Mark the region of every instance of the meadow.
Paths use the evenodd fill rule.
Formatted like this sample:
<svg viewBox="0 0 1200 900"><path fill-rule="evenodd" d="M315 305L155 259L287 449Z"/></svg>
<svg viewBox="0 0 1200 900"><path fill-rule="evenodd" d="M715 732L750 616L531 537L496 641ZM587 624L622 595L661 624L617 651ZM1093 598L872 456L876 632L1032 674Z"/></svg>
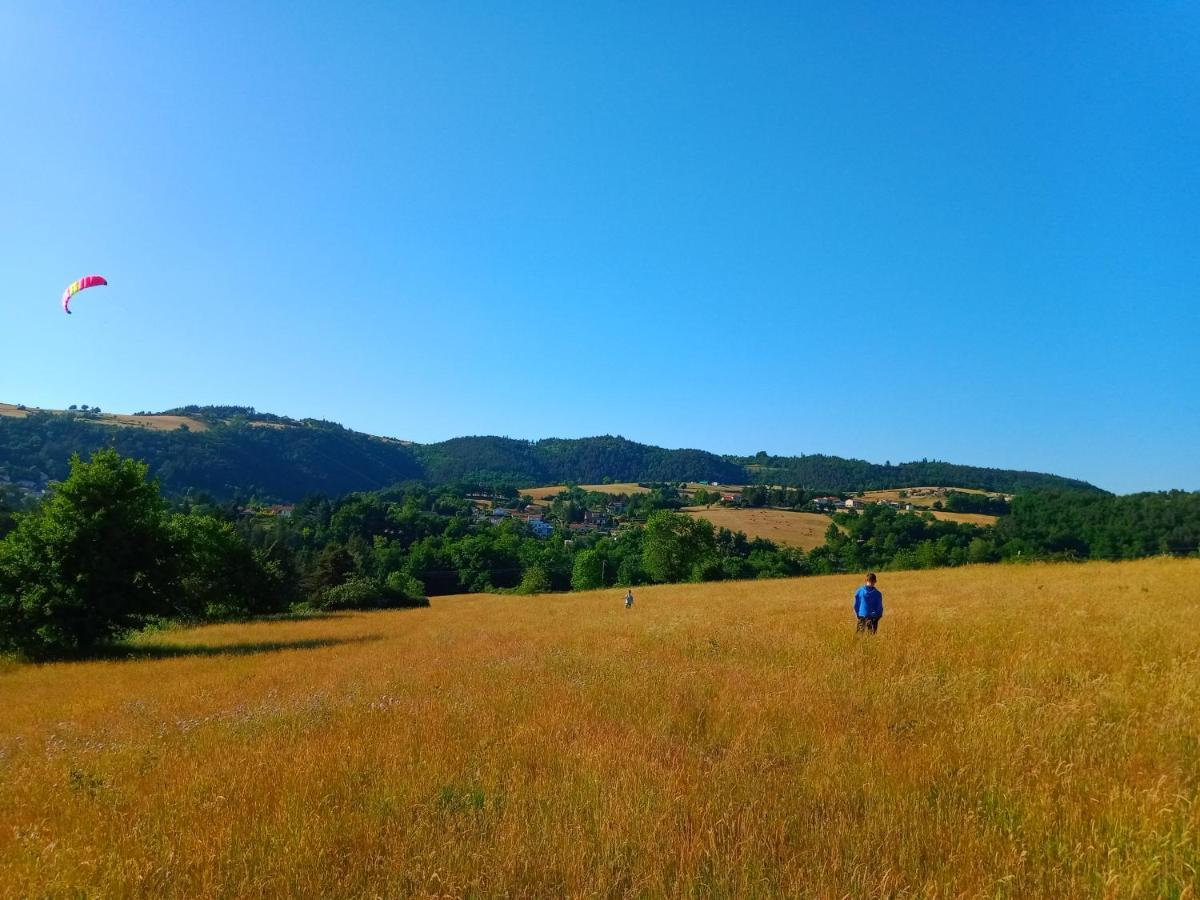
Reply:
<svg viewBox="0 0 1200 900"><path fill-rule="evenodd" d="M770 508L701 506L687 507L683 511L692 516L710 521L715 526L743 532L750 538L760 537L780 544L797 547L807 551L824 544L826 532L832 523L831 517L823 514L800 512Z"/></svg>
<svg viewBox="0 0 1200 900"><path fill-rule="evenodd" d="M641 493L648 493L649 489L631 481L623 483L595 484L579 485L582 490L613 495L629 495ZM541 502L549 500L555 496L567 491L568 487L564 485L550 485L548 486L521 488L520 494L529 496L536 502Z"/></svg>
<svg viewBox="0 0 1200 900"><path fill-rule="evenodd" d="M1200 561L1155 559L1133 563L1007 565L883 574L886 615L876 638L855 635L849 601L856 576L640 588L632 611L621 608L622 590L570 595L434 597L432 608L214 626L144 635L117 659L41 665L0 664L0 895L11 897L513 896L518 897L1195 897L1200 879Z"/></svg>
<svg viewBox="0 0 1200 900"><path fill-rule="evenodd" d="M192 431L207 431L208 425L203 421L189 416L167 415L139 415L104 413L89 416L88 421L106 425L137 427L155 431L176 431L183 425ZM48 412L61 414L69 411L63 410L45 410L34 407L24 407L14 404L0 403L0 416L16 418L27 418L31 413Z"/></svg>
<svg viewBox="0 0 1200 900"><path fill-rule="evenodd" d="M938 520L985 526L995 525L998 520L998 516L988 514L952 512L932 509L932 505L935 501L944 500L947 491L985 495L989 492L969 488L922 487L918 488L870 491L863 492L861 496L870 501L891 501L911 504L919 511L928 511ZM913 491L920 492L914 495Z"/></svg>

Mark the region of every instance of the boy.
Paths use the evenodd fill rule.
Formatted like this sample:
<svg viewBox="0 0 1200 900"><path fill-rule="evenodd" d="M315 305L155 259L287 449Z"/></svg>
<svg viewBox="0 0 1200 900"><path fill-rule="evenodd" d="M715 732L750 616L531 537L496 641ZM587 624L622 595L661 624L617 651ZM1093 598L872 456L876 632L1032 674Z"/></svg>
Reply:
<svg viewBox="0 0 1200 900"><path fill-rule="evenodd" d="M854 601L854 607L857 618L857 625L856 632L861 633L866 632L872 634L876 634L879 621L883 614L883 602L882 593L875 587L876 576L873 572L866 575L866 583L856 590Z"/></svg>

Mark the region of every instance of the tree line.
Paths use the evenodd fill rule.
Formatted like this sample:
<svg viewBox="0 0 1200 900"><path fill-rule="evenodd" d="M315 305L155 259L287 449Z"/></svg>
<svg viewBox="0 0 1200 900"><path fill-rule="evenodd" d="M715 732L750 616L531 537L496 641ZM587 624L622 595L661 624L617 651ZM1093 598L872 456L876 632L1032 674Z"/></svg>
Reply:
<svg viewBox="0 0 1200 900"><path fill-rule="evenodd" d="M291 509L274 511L198 494L170 501L161 494L146 465L105 448L86 461L73 457L68 476L32 509L14 510L11 496L0 492L0 650L36 656L86 652L156 620L208 621L281 612L424 605L433 595L481 591L536 593L677 582L778 577L1040 559L1128 559L1155 554L1197 554L1200 543L1200 493L1170 492L1115 497L1067 491L1017 495L1008 514L992 527L941 521L928 512L904 513L882 504L833 515L823 545L806 553L678 512L686 500L675 485L665 484L622 498L621 526L609 532L571 528L588 514L611 511L614 497L570 486L548 504L554 535L540 539L523 520L511 516L497 521L479 511L480 484L432 485L412 481L334 498L313 495ZM530 502L507 487L501 501L517 510Z"/></svg>
<svg viewBox="0 0 1200 900"><path fill-rule="evenodd" d="M90 414L31 412L26 418L0 417L0 475L15 480L64 479L71 454L88 455L104 446L145 461L165 492L173 496L202 491L224 501L238 495L293 502L315 493L336 497L353 491L376 490L409 479L437 485L455 482L503 483L515 487L558 483L641 482L705 482L784 485L813 493L842 493L919 484L949 484L1009 493L1045 489L1098 491L1089 484L1056 476L922 461L891 466L821 455L728 457L693 449L668 450L614 436L528 441L492 436L463 437L432 444L410 444L359 433L327 421L275 416L246 407L186 407L166 411L202 421L205 430L181 428L170 431L99 423Z"/></svg>

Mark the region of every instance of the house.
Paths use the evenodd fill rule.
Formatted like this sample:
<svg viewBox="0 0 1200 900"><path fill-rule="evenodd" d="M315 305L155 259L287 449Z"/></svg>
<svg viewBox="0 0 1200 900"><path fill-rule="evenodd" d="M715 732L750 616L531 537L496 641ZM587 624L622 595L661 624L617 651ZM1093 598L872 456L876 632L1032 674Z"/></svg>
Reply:
<svg viewBox="0 0 1200 900"><path fill-rule="evenodd" d="M539 518L537 519L531 519L529 523L531 530L535 537L544 539L552 536L554 531L553 525Z"/></svg>
<svg viewBox="0 0 1200 900"><path fill-rule="evenodd" d="M735 503L740 501L742 496L741 492L721 492L721 500L724 502L731 502Z"/></svg>
<svg viewBox="0 0 1200 900"><path fill-rule="evenodd" d="M292 516L295 507L291 504L273 504L266 507L261 510L262 514L272 516L288 517Z"/></svg>

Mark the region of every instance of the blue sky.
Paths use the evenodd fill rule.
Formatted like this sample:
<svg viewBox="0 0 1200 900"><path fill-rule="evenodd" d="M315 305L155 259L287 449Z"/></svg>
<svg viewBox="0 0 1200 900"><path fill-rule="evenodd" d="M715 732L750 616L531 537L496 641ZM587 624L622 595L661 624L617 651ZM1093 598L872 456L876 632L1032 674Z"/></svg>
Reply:
<svg viewBox="0 0 1200 900"><path fill-rule="evenodd" d="M0 400L55 407L84 402L119 412L195 403L236 403L421 441L488 432L528 438L613 433L648 442L729 452L825 452L891 462L925 457L1075 475L1117 491L1200 487L1200 102L1200 6L1186 2L1107 4L524 4L83 4L9 1L0 18ZM62 314L57 299L67 282L94 271L111 280Z"/></svg>

